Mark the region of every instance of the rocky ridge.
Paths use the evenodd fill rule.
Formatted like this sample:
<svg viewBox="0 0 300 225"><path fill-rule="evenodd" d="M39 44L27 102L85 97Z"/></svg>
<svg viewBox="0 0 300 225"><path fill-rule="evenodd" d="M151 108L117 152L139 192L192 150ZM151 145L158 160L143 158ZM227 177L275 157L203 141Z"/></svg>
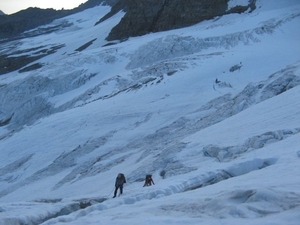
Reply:
<svg viewBox="0 0 300 225"><path fill-rule="evenodd" d="M251 12L256 8L255 4L257 0L250 0L248 6L237 6L229 10L228 9L228 0L196 0L198 1L190 0L159 0L155 1L151 0L146 0L142 1L136 0L125 0L119 2L113 6L111 12L102 18L98 23L103 21L121 10L125 10L126 14L122 19L111 31L106 40L120 40L128 38L128 37L144 35L148 33L163 31L180 28L196 24L196 23L216 17L231 13L242 13L248 10Z"/></svg>

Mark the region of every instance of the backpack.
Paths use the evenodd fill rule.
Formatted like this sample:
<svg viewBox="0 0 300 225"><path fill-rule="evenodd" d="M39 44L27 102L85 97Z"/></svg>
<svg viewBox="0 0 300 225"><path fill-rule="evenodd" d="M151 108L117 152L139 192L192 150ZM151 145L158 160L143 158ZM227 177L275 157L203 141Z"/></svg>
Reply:
<svg viewBox="0 0 300 225"><path fill-rule="evenodd" d="M121 176L124 181L125 184L126 182L125 175L122 173L121 172Z"/></svg>

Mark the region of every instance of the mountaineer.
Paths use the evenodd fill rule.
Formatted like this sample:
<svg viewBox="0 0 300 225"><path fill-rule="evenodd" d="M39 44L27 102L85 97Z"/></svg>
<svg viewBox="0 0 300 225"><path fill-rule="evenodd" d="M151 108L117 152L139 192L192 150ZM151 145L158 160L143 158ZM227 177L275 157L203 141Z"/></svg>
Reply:
<svg viewBox="0 0 300 225"><path fill-rule="evenodd" d="M115 189L113 198L115 198L117 194L118 189L120 189L120 193L119 195L123 194L123 184L127 182L126 181L124 174L120 173L119 173L116 179L115 184Z"/></svg>

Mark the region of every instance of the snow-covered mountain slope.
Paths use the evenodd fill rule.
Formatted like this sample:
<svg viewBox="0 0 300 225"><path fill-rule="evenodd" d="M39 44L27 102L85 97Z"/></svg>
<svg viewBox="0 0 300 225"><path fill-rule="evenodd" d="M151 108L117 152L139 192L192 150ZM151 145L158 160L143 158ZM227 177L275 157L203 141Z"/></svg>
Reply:
<svg viewBox="0 0 300 225"><path fill-rule="evenodd" d="M104 40L111 28L121 20L123 12L95 26L100 17L110 11L109 6L100 6L60 19L49 25L31 31L39 34L40 30L61 27L54 32L7 43L0 49L7 54L44 54L39 50L55 48L52 53L36 61L42 68L20 73L18 71L0 75L0 224L146 224L265 224L299 224L300 190L298 166L300 158L300 104L298 100L300 96L300 2L293 0L259 0L255 11L251 13L228 15L182 29L150 34L114 43ZM123 196L112 200L115 178L119 172L124 173L127 179ZM156 185L143 188L143 178L150 172ZM230 8L235 4L248 1L231 1Z"/></svg>

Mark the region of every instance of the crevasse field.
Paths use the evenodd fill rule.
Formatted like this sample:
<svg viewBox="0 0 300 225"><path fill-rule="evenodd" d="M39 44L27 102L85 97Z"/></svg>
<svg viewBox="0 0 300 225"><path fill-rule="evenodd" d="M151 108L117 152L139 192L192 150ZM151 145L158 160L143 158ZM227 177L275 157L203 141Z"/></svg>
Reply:
<svg viewBox="0 0 300 225"><path fill-rule="evenodd" d="M111 9L107 6L99 6L55 21L51 24L29 31L37 35L5 43L1 45L0 51L14 56L24 54L39 55L42 49L56 49L56 52L38 60L42 68L22 73L13 72L0 76L0 225L7 225L86 225L90 224L147 225L183 224L188 225L299 225L300 219L300 0L258 0L256 10L251 13L226 15L185 28L130 38L122 42L106 42L109 31L122 19L123 11L94 27L96 22ZM119 172L124 173L127 179L123 195L113 199L114 181ZM145 174L152 174L155 185L143 187ZM229 8L248 1L230 1ZM53 32L38 35L44 29L55 29Z"/></svg>

